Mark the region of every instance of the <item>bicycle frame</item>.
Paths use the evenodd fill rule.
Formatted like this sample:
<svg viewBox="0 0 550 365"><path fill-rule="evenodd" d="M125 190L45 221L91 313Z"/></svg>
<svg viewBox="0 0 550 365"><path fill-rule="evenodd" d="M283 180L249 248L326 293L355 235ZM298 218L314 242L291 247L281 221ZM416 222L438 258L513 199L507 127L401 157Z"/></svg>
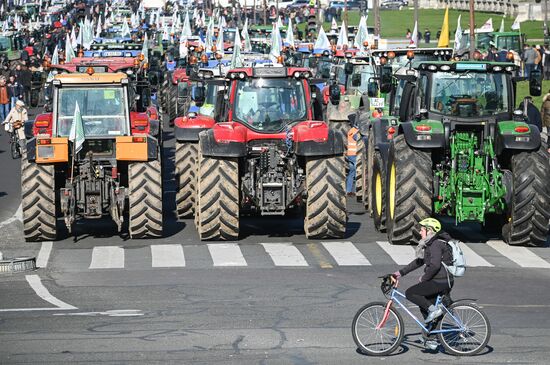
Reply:
<svg viewBox="0 0 550 365"><path fill-rule="evenodd" d="M455 328L446 329L438 330L431 330L427 327L399 300L399 297L406 299L405 295L399 291L395 287L391 291L391 296L389 300L383 317L377 328L381 328L383 326L389 315L389 309L392 303L394 302L412 318L424 331L430 334L447 333L455 332L460 331L464 331L464 327L460 320L453 315L441 302L441 296L438 296L435 304L436 306L441 305L444 309L451 317L459 327Z"/></svg>

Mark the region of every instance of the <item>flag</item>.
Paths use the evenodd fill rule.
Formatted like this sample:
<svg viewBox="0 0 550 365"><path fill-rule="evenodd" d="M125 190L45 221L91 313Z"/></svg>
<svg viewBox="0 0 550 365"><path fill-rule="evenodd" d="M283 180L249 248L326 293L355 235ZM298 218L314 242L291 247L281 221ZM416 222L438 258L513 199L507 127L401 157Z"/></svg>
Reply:
<svg viewBox="0 0 550 365"><path fill-rule="evenodd" d="M72 141L74 144L74 150L73 148L75 154L79 152L82 148L83 143L85 139L83 124L81 113L79 108L78 101L75 105L75 110L69 136L69 141Z"/></svg>
<svg viewBox="0 0 550 365"><path fill-rule="evenodd" d="M274 23L272 32L271 36L271 49L269 55L269 56L273 63L278 63L278 58L281 54L282 44L282 40L277 23Z"/></svg>
<svg viewBox="0 0 550 365"><path fill-rule="evenodd" d="M71 62L74 57L75 59L75 53L71 43L71 38L69 34L66 35L65 50L65 62Z"/></svg>
<svg viewBox="0 0 550 365"><path fill-rule="evenodd" d="M463 31L461 27L461 15L459 15L457 22L457 27L455 32L454 41L454 51L457 52L462 49L461 40L462 42Z"/></svg>
<svg viewBox="0 0 550 365"><path fill-rule="evenodd" d="M326 50L330 49L330 43L326 34L322 26L321 25L317 39L314 45L314 49L317 49Z"/></svg>
<svg viewBox="0 0 550 365"><path fill-rule="evenodd" d="M500 27L499 32L505 32L504 21L504 16L501 20L501 24Z"/></svg>
<svg viewBox="0 0 550 365"><path fill-rule="evenodd" d="M362 50L363 46L363 42L367 40L367 27L366 22L367 24L367 18L366 16L362 16L359 23L355 39L354 40L354 47Z"/></svg>
<svg viewBox="0 0 550 365"><path fill-rule="evenodd" d="M512 30L517 30L519 31L521 27L520 24L521 26L521 21L519 19L519 14L514 21L514 22L511 27Z"/></svg>
<svg viewBox="0 0 550 365"><path fill-rule="evenodd" d="M144 56L144 62L147 63L148 63L148 36L146 32L145 33L142 49L141 52Z"/></svg>
<svg viewBox="0 0 550 365"><path fill-rule="evenodd" d="M73 27L70 36L72 49L76 49L78 45L75 31L75 27Z"/></svg>
<svg viewBox="0 0 550 365"><path fill-rule="evenodd" d="M189 14L190 13L186 12L185 21L184 19L184 24L182 32L182 36L184 36L188 38L192 36L192 33L190 23Z"/></svg>
<svg viewBox="0 0 550 365"><path fill-rule="evenodd" d="M292 26L292 22L290 17L288 23L286 38L284 43L288 46L290 47L294 47L295 45L295 41Z"/></svg>
<svg viewBox="0 0 550 365"><path fill-rule="evenodd" d="M234 44L233 53L231 61L230 66L233 70L235 68L239 68L243 67L243 61L241 55L241 41L240 36L238 30L235 33L235 37Z"/></svg>
<svg viewBox="0 0 550 365"><path fill-rule="evenodd" d="M123 23L121 33L123 34L121 35L124 39L124 37L129 37L131 36L131 32L129 28L128 24L126 20L124 20Z"/></svg>
<svg viewBox="0 0 550 365"><path fill-rule="evenodd" d="M494 30L493 25L492 18L489 18L484 24L482 27L478 29L478 31L483 32L493 32Z"/></svg>
<svg viewBox="0 0 550 365"><path fill-rule="evenodd" d="M337 31L336 30L338 29L337 23L335 17L333 17L331 25L331 30Z"/></svg>
<svg viewBox="0 0 550 365"><path fill-rule="evenodd" d="M241 33L244 40L244 51L247 52L251 52L252 49L251 44L250 38L248 32L248 18L246 18L245 21L243 28Z"/></svg>
<svg viewBox="0 0 550 365"><path fill-rule="evenodd" d="M217 52L220 52L223 56L224 52L224 40L223 33L224 31L223 26L220 22L218 29L218 36L216 42L216 46Z"/></svg>
<svg viewBox="0 0 550 365"><path fill-rule="evenodd" d="M412 35L411 35L409 47L417 47L418 45L418 25L416 21L415 24ZM440 35L443 36L443 34Z"/></svg>
<svg viewBox="0 0 550 365"><path fill-rule="evenodd" d="M342 48L343 44L348 45L347 29L346 26L345 22L342 22L339 35L337 41L337 48Z"/></svg>
<svg viewBox="0 0 550 365"><path fill-rule="evenodd" d="M448 47L449 45L449 15L448 8L447 6L445 13L440 35L438 42L438 47Z"/></svg>
<svg viewBox="0 0 550 365"><path fill-rule="evenodd" d="M95 36L96 38L100 38L102 30L101 20L101 16L100 18L99 16L96 30L96 34ZM81 39L81 37L78 38Z"/></svg>

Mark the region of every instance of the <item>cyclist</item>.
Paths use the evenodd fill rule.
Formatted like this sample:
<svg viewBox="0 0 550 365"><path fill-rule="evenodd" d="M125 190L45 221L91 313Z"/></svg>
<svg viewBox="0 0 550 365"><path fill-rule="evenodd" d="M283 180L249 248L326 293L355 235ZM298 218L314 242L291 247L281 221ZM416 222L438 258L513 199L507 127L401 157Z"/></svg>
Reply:
<svg viewBox="0 0 550 365"><path fill-rule="evenodd" d="M2 124L7 124L10 133L17 133L19 144L22 149L25 148L26 143L25 139L24 126L28 120L28 116L27 111L25 107L25 103L21 100L17 100L14 107L8 114L6 118Z"/></svg>
<svg viewBox="0 0 550 365"><path fill-rule="evenodd" d="M449 234L441 230L441 224L437 219L431 218L427 218L419 222L421 229L420 228L421 239L416 248L416 258L406 266L392 274L392 277L397 279L425 265L424 274L420 277L419 282L406 290L406 298L414 304L418 305L426 323L432 322L443 314L443 309L434 306L437 295L444 294L449 294L454 284L454 279L442 264L452 265L452 252L447 242L452 239ZM424 337L426 347L434 350L437 346L437 340Z"/></svg>

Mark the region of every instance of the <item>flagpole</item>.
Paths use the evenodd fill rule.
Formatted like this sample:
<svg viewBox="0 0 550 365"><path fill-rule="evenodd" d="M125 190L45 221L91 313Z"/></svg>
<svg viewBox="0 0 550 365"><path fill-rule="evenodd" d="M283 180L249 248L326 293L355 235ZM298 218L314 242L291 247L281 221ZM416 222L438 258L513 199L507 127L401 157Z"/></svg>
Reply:
<svg viewBox="0 0 550 365"><path fill-rule="evenodd" d="M469 30L470 41L469 60L473 59L473 57L475 50L475 31L474 26L475 28L474 7L474 0L469 0L469 8L470 16L469 20L470 26L469 24L470 29Z"/></svg>

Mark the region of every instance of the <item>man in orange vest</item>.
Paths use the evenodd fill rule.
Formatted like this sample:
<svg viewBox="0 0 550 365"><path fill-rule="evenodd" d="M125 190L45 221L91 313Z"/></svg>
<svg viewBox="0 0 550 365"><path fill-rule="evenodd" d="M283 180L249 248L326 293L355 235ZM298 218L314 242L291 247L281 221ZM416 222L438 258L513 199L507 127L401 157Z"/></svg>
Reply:
<svg viewBox="0 0 550 365"><path fill-rule="evenodd" d="M355 126L349 129L347 136L347 158L349 169L346 181L346 188L347 196L355 196L354 189L353 191L356 172L356 165L357 145L357 141L359 137L358 130Z"/></svg>

